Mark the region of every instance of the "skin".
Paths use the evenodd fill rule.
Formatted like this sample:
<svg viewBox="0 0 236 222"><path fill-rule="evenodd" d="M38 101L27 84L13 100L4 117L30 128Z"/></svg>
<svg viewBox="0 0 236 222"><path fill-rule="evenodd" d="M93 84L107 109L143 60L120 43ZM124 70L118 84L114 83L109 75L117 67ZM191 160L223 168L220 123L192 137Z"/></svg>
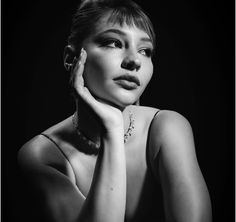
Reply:
<svg viewBox="0 0 236 222"><path fill-rule="evenodd" d="M106 16L104 16L95 32L83 42L83 50L72 73L74 87L77 93L77 111L80 122L78 127L94 142L100 142L101 146L97 152L81 142L73 126L71 117L43 132L59 144L67 159L53 143L42 135L37 136L23 146L19 153L19 163L23 170L35 183L45 198L45 208L49 209L50 221L104 221L158 221L160 209L159 204L162 200L159 191L162 186L164 208L166 215L166 221L193 222L206 222L211 221L211 207L210 200L206 185L197 162L191 126L183 116L175 112L163 110L153 117L158 110L154 108L130 105L138 100L151 78L153 71L151 57L147 56L147 49L153 48L146 33L134 26L112 24L106 23ZM125 73L136 76L140 82L140 86L135 89L128 90L118 84L113 79ZM123 143L123 136L127 129L129 124L128 114L131 109L135 117L135 127L127 143ZM106 41L106 46L100 44L101 37L116 40L114 41Z"/></svg>
<svg viewBox="0 0 236 222"><path fill-rule="evenodd" d="M105 22L98 25L96 34L87 39L84 43L84 47L88 55L89 55L86 61L86 66L84 76L85 76L85 80L90 91L100 98L107 101L111 102L119 107L119 109L123 110L125 106L129 105L138 99L146 87L151 78L153 71L153 66L149 52L153 50L153 46L147 33L135 27L130 28L129 26L123 24L122 28L117 24L106 24ZM136 76L139 80L141 85L135 90L125 90L114 82L114 78L127 73ZM124 68L132 59L135 63L132 68ZM103 47L104 41L107 41L104 46Z"/></svg>

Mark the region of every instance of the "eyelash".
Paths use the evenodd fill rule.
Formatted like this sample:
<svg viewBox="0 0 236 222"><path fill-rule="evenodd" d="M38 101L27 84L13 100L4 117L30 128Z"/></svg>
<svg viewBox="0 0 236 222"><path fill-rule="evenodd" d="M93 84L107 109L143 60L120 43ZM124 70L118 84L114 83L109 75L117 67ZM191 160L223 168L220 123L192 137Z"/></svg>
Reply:
<svg viewBox="0 0 236 222"><path fill-rule="evenodd" d="M122 42L116 39L106 39L102 40L100 44L102 47L109 48L122 48ZM143 48L138 51L144 56L148 57L148 58L152 57L153 51L151 48ZM144 54L142 53L140 52L144 52Z"/></svg>
<svg viewBox="0 0 236 222"><path fill-rule="evenodd" d="M122 44L119 40L115 39L105 39L101 41L101 46L104 47L111 48L115 48L119 47L117 48L122 48Z"/></svg>
<svg viewBox="0 0 236 222"><path fill-rule="evenodd" d="M145 53L144 57L145 56L149 58L152 57L153 51L152 49L148 48L142 48L144 49L140 49L139 52L144 51ZM141 54L143 55L142 52Z"/></svg>

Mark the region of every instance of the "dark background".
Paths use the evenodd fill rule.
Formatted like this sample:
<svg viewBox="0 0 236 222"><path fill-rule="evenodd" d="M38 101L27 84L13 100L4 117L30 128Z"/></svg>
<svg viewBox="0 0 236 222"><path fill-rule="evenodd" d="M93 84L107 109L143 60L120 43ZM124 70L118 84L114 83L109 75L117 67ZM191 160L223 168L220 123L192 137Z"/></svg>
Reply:
<svg viewBox="0 0 236 222"><path fill-rule="evenodd" d="M234 221L234 178L235 174L234 169L235 150L234 143L235 103L234 92L235 81L234 77L235 65L235 43L234 1L215 1L211 0L187 1L182 0L176 1L141 1L136 1L144 8L153 21L158 37L158 43L157 56L154 60L155 68L153 79L141 100L142 104L160 108L174 110L184 115L190 122L193 128L199 163L208 186L212 201L214 222ZM2 147L2 221L21 221L20 216L24 207L24 198L18 194L19 190L17 183L20 179L16 164L16 152L26 141L50 126L64 119L74 112L74 104L69 92L68 81L68 76L63 66L63 51L70 28L72 14L76 7L77 1L13 1L2 0Z"/></svg>

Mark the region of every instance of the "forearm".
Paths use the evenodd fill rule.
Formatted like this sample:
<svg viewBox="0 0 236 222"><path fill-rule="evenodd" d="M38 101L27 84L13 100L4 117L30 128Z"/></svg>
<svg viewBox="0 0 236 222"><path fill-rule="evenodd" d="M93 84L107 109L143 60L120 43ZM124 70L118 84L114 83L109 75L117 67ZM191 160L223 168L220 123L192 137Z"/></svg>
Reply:
<svg viewBox="0 0 236 222"><path fill-rule="evenodd" d="M124 222L126 195L126 167L124 147L123 138L123 130L118 130L114 133L107 134L103 139L102 146L100 149L97 161L92 184L88 195L86 199L80 215L80 221L87 221L94 222L92 221L101 222L111 221L116 222Z"/></svg>

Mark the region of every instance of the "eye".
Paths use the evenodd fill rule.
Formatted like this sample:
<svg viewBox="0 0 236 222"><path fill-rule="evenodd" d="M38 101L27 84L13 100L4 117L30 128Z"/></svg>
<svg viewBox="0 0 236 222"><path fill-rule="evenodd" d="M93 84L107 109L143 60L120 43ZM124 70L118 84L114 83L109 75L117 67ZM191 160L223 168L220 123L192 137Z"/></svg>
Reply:
<svg viewBox="0 0 236 222"><path fill-rule="evenodd" d="M122 48L122 44L121 41L120 41L117 39L105 39L101 42L101 46L103 47L112 48Z"/></svg>
<svg viewBox="0 0 236 222"><path fill-rule="evenodd" d="M143 48L139 50L139 53L147 57L151 57L153 53L153 50L150 48Z"/></svg>

